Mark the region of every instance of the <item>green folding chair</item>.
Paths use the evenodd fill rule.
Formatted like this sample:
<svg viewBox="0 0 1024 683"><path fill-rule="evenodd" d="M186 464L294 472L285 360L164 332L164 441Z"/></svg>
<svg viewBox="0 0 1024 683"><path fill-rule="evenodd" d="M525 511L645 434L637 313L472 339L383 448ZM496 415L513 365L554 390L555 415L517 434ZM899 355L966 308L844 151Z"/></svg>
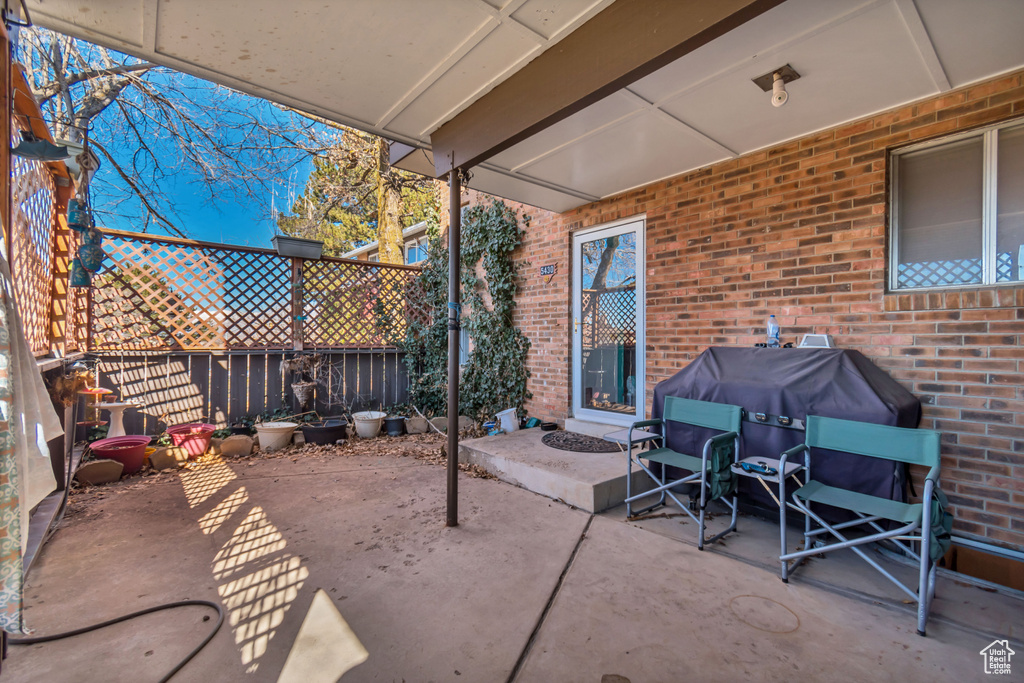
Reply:
<svg viewBox="0 0 1024 683"><path fill-rule="evenodd" d="M643 514L665 504L669 497L698 524L698 549L703 550L704 544L712 542L735 530L737 521L736 475L731 469L731 465L739 461L739 440L743 411L739 406L666 396L663 419L634 422L629 429L627 456L628 466L626 499L627 517ZM699 456L680 453L665 446L665 433L670 422L706 428L721 432L706 441ZM730 527L709 539L704 539L707 502L720 498L732 511ZM661 426L660 447L643 452L633 447L641 442L634 442L633 430ZM671 489L686 483L699 484L699 507L696 515L678 499ZM635 464L655 482L655 488L632 495L632 472ZM632 502L657 494L659 501L634 513ZM678 479L668 480L666 469L669 465L693 473ZM661 465L659 473L655 473L643 460Z"/></svg>
<svg viewBox="0 0 1024 683"><path fill-rule="evenodd" d="M918 604L918 633L924 637L927 617L935 587L935 562L941 555L932 537L933 501L937 495L940 467L940 433L931 430L912 429L815 416L807 416L805 443L782 453L779 468L784 469L787 460L803 454L807 482L793 494L793 507L805 514L804 550L788 552L786 528L781 529L781 578L787 582L789 573L804 557L849 548L898 587ZM810 456L815 449L825 449L929 467L921 503L905 503L823 484L813 478ZM861 546L883 540L892 541L919 564L917 592L897 579L862 550ZM812 504L830 506L855 513L856 519L831 525L812 509ZM847 535L845 530L867 524L867 535L853 538ZM836 538L834 542L822 544L819 539L827 533ZM919 552L915 552L906 542L920 543Z"/></svg>

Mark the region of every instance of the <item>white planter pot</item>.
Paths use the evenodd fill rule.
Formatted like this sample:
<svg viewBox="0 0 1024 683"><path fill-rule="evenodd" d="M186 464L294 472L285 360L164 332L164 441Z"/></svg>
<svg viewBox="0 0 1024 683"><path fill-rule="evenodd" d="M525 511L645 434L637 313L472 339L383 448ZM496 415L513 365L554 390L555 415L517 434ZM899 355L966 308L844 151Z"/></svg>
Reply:
<svg viewBox="0 0 1024 683"><path fill-rule="evenodd" d="M373 438L377 436L379 432L386 413L378 411L365 411L352 414L355 425L357 435L361 438Z"/></svg>
<svg viewBox="0 0 1024 683"><path fill-rule="evenodd" d="M255 425L261 450L266 451L273 451L284 447L290 444L293 435L299 424L288 422L269 422Z"/></svg>
<svg viewBox="0 0 1024 683"><path fill-rule="evenodd" d="M500 412L496 414L496 418L500 427L507 433L519 430L519 421L516 413L516 409L512 408Z"/></svg>

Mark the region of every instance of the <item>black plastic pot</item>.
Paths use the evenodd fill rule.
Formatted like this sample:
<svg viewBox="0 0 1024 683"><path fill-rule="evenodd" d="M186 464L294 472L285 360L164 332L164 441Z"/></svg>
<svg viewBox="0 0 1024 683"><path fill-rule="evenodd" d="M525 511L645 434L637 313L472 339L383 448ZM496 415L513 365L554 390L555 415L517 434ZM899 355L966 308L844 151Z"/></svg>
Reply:
<svg viewBox="0 0 1024 683"><path fill-rule="evenodd" d="M251 435L252 430L249 426L243 425L232 425L230 428L231 435L243 435L247 436Z"/></svg>
<svg viewBox="0 0 1024 683"><path fill-rule="evenodd" d="M384 427L388 436L402 436L405 432L405 417L398 417L392 416L384 418Z"/></svg>
<svg viewBox="0 0 1024 683"><path fill-rule="evenodd" d="M306 443L321 445L330 445L347 438L347 421L343 420L325 420L327 421L313 422L301 426L302 432Z"/></svg>

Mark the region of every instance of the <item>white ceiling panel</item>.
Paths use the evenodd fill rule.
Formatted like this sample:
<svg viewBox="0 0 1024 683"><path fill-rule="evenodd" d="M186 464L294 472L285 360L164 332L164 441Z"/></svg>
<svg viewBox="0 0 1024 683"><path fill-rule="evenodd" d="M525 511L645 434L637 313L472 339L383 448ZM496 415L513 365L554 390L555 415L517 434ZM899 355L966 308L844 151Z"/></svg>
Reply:
<svg viewBox="0 0 1024 683"><path fill-rule="evenodd" d="M486 38L449 69L386 126L389 130L424 141L429 140L429 134L439 125L445 121L452 110L452 103L462 104L471 102L503 79L504 71L494 65L515 64L525 56L539 50L538 41L507 25L503 24L488 34Z"/></svg>
<svg viewBox="0 0 1024 683"><path fill-rule="evenodd" d="M359 120L374 122L390 109L397 94L414 87L436 65L490 18L485 8L462 0L389 0L385 3L368 0L320 4L301 2L281 4L278 0L249 0L230 2L166 2L162 1L157 46L157 52L188 63L197 64L242 81L255 83L289 96L301 98ZM278 21L268 27L266 17L277 15ZM413 45L418 59L408 59ZM230 17L230 30L223 24Z"/></svg>
<svg viewBox="0 0 1024 683"><path fill-rule="evenodd" d="M916 0L916 5L944 69L953 87L958 87L1012 68L1024 62L1024 3L1020 0Z"/></svg>
<svg viewBox="0 0 1024 683"><path fill-rule="evenodd" d="M47 0L45 4L30 8L33 20L44 20L50 18L62 19L66 17L82 30L87 31L98 37L102 36L115 41L122 41L129 45L142 46L144 38L144 0L110 0L100 3L90 3L79 0Z"/></svg>
<svg viewBox="0 0 1024 683"><path fill-rule="evenodd" d="M631 85L629 89L654 103L691 88L704 81L720 76L725 71L741 68L755 58L769 56L799 35L805 37L838 21L889 0L868 0L845 2L814 0L791 0L730 31L728 38L709 43Z"/></svg>
<svg viewBox="0 0 1024 683"><path fill-rule="evenodd" d="M553 3L542 0L528 0L510 15L513 19L531 30L549 40L568 27L578 19L591 11L592 6L596 4L593 0L567 0L557 3ZM602 7L610 2L601 2Z"/></svg>
<svg viewBox="0 0 1024 683"><path fill-rule="evenodd" d="M484 165L473 168L470 187L496 196L558 212L562 212L586 203L596 201L600 197L589 197L584 195L567 193L518 176L510 175Z"/></svg>
<svg viewBox="0 0 1024 683"><path fill-rule="evenodd" d="M490 160L495 165L508 169L515 169L555 150L576 141L628 116L634 115L640 111L639 107L628 99L617 94L606 98L497 155Z"/></svg>
<svg viewBox="0 0 1024 683"><path fill-rule="evenodd" d="M587 138L583 142L567 146L555 153L521 169L521 173L558 185L581 190L587 194L604 197L634 186L646 184L677 173L681 163L691 167L706 165L722 159L721 151L685 133L679 127L651 112L644 112ZM632 184L623 186L623 179L628 179Z"/></svg>
<svg viewBox="0 0 1024 683"><path fill-rule="evenodd" d="M733 150L742 154L935 93L936 88L894 5L886 3L809 37L767 57L757 56L739 69L665 102L661 107ZM771 107L770 96L749 80L786 63L790 64L802 77L786 86L791 98L783 108Z"/></svg>

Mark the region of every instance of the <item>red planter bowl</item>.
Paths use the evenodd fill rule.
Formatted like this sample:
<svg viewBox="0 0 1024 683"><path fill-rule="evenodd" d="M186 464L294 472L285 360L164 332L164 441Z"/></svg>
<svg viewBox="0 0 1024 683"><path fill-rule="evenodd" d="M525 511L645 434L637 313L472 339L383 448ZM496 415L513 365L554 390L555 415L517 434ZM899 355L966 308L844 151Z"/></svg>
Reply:
<svg viewBox="0 0 1024 683"><path fill-rule="evenodd" d="M96 440L89 445L91 449L97 459L111 459L122 463L124 467L123 472L127 474L137 472L142 468L145 457L145 451L151 440L149 436L122 436Z"/></svg>
<svg viewBox="0 0 1024 683"><path fill-rule="evenodd" d="M204 423L194 423L190 424L177 425L166 428L167 433L171 438L174 445L185 449L189 456L189 460L194 459L205 453L208 448L213 433L216 429L216 425Z"/></svg>

